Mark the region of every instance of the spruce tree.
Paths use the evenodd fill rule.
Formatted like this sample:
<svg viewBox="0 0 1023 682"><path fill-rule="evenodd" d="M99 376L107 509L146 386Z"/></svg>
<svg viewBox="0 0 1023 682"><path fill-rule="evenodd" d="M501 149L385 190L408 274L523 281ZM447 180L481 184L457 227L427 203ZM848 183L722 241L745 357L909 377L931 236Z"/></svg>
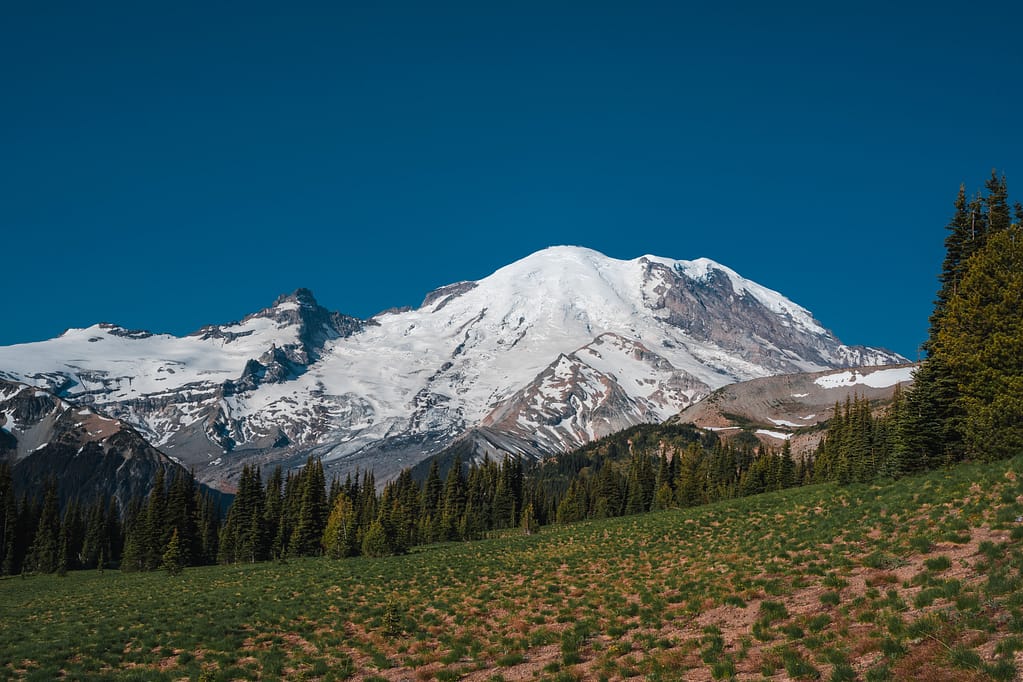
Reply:
<svg viewBox="0 0 1023 682"><path fill-rule="evenodd" d="M0 461L0 575L9 575L13 573L16 548L18 517L18 511L10 465L4 461Z"/></svg>
<svg viewBox="0 0 1023 682"><path fill-rule="evenodd" d="M967 453L972 457L986 459L1010 457L1023 451L1023 304L1023 228L1014 225L991 235L986 246L969 260L959 291L949 304L945 322L938 336L938 346L958 388L958 405L963 413L962 427Z"/></svg>
<svg viewBox="0 0 1023 682"><path fill-rule="evenodd" d="M171 576L180 574L186 564L186 559L177 528L175 527L172 532L171 537L162 556L162 566Z"/></svg>
<svg viewBox="0 0 1023 682"><path fill-rule="evenodd" d="M57 570L59 557L61 524L59 513L57 490L55 481L51 480L46 483L43 503L36 528L34 538L28 552L27 564L31 571L41 573L52 573Z"/></svg>
<svg viewBox="0 0 1023 682"><path fill-rule="evenodd" d="M166 514L166 506L165 471L162 467L157 469L154 479L153 485L146 503L143 519L137 540L139 545L144 570L152 570L158 568L162 560L162 554L169 539L171 530Z"/></svg>
<svg viewBox="0 0 1023 682"><path fill-rule="evenodd" d="M320 460L309 457L302 473L304 479L297 523L290 541L289 553L298 556L314 556L321 553L321 542L328 514L325 478Z"/></svg>
<svg viewBox="0 0 1023 682"><path fill-rule="evenodd" d="M442 539L449 540L459 540L459 528L462 523L462 517L465 512L467 497L466 481L463 474L461 459L457 456L447 476L444 489L444 498L441 519L441 527Z"/></svg>
<svg viewBox="0 0 1023 682"><path fill-rule="evenodd" d="M265 489L265 499L263 509L264 516L265 538L267 545L267 558L277 558L283 554L283 549L280 545L280 527L284 510L284 481L282 468L279 464L273 470L267 481Z"/></svg>
<svg viewBox="0 0 1023 682"><path fill-rule="evenodd" d="M428 475L423 487L421 517L424 521L423 535L425 541L432 542L440 539L441 504L443 500L444 485L439 474L439 465L437 459L433 457Z"/></svg>
<svg viewBox="0 0 1023 682"><path fill-rule="evenodd" d="M196 491L196 483L193 472L183 470L177 470L170 484L167 497L166 522L172 533L175 529L178 533L181 557L184 565L191 565L198 557L201 551L201 547L197 522Z"/></svg>

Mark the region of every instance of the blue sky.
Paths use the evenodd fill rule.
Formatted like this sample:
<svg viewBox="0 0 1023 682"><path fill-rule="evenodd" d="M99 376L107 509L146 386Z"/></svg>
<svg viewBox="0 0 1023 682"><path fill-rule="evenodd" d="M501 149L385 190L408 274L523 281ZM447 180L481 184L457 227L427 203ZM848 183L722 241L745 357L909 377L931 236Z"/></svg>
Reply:
<svg viewBox="0 0 1023 682"><path fill-rule="evenodd" d="M0 32L4 105L0 109L0 250L5 286L0 345L37 340L100 321L179 334L240 318L299 286L311 288L324 306L357 316L420 302L427 291L454 280L475 279L548 245L577 243L622 259L652 254L685 259L708 256L807 307L845 342L885 346L912 357L924 339L952 201L961 182L976 191L994 167L1007 176L1012 200L1023 198L1021 9L998 1L973 11L961 3L899 9L885 3L832 4L519 2L509 3L242 3L23 3L5 6Z"/></svg>

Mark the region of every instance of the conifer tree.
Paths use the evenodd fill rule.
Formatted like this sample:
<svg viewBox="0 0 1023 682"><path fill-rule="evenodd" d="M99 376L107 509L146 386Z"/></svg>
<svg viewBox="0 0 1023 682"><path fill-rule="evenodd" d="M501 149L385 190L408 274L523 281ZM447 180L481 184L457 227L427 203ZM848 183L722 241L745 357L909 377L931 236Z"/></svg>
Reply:
<svg viewBox="0 0 1023 682"><path fill-rule="evenodd" d="M597 498L594 504L594 518L609 518L619 516L624 512L623 503L623 483L621 475L616 472L614 467L610 461L605 460L597 475L596 494Z"/></svg>
<svg viewBox="0 0 1023 682"><path fill-rule="evenodd" d="M196 482L192 471L178 470L174 474L168 490L165 522L172 532L177 531L180 545L179 549L183 565L190 565L200 555L201 547L197 523L198 511L196 505Z"/></svg>
<svg viewBox="0 0 1023 682"><path fill-rule="evenodd" d="M537 532L538 526L532 503L527 503L522 512L520 525L525 535L531 535Z"/></svg>
<svg viewBox="0 0 1023 682"><path fill-rule="evenodd" d="M785 440L783 444L779 462L780 470L779 481L781 489L792 487L798 484L796 473L796 466L791 449L791 441Z"/></svg>
<svg viewBox="0 0 1023 682"><path fill-rule="evenodd" d="M967 453L972 457L984 459L1004 458L1023 452L1023 298L1023 227L1013 226L992 234L985 247L970 258L959 291L949 304L945 322L939 333L937 345L958 388L958 405L963 414L962 427Z"/></svg>
<svg viewBox="0 0 1023 682"><path fill-rule="evenodd" d="M141 556L141 562L144 570L152 570L158 568L162 560L162 554L170 534L169 526L166 515L166 491L165 486L166 478L164 469L160 467L156 472L153 485L146 502L141 525L136 524L139 534L137 540Z"/></svg>
<svg viewBox="0 0 1023 682"><path fill-rule="evenodd" d="M121 561L125 539L125 528L122 520L121 509L116 497L111 496L107 506L106 533L106 542L102 545L105 553L103 558L108 562L116 564ZM100 568L104 566L103 561L99 561Z"/></svg>
<svg viewBox="0 0 1023 682"><path fill-rule="evenodd" d="M69 566L69 550L70 540L69 538L70 530L66 522L61 525L59 534L57 560L55 571L58 576L66 576Z"/></svg>
<svg viewBox="0 0 1023 682"><path fill-rule="evenodd" d="M298 556L313 556L320 553L322 537L328 515L325 478L320 460L310 457L302 473L304 479L297 523L290 542L289 553Z"/></svg>
<svg viewBox="0 0 1023 682"><path fill-rule="evenodd" d="M690 507L706 502L704 493L705 477L703 470L703 454L702 447L697 443L693 443L681 454L679 476L675 487L676 491L677 503L682 507Z"/></svg>
<svg viewBox="0 0 1023 682"><path fill-rule="evenodd" d="M108 542L106 527L106 502L100 497L90 508L86 523L86 529L82 552L82 562L84 568L97 568L99 561L99 556L106 549L105 555L111 554L106 546Z"/></svg>
<svg viewBox="0 0 1023 682"><path fill-rule="evenodd" d="M14 571L14 562L16 551L18 516L17 502L13 485L13 479L10 465L4 461L0 461L0 575L11 575Z"/></svg>
<svg viewBox="0 0 1023 682"><path fill-rule="evenodd" d="M186 564L182 543L179 536L178 529L174 527L171 537L162 556L162 566L171 576L180 574Z"/></svg>
<svg viewBox="0 0 1023 682"><path fill-rule="evenodd" d="M30 570L39 573L52 573L57 570L60 546L60 532L61 528L56 483L52 479L45 484L44 499L34 537L28 552L28 558L27 562Z"/></svg>
<svg viewBox="0 0 1023 682"><path fill-rule="evenodd" d="M338 494L325 528L322 543L327 556L336 559L354 556L359 553L360 547L357 524L358 520L351 498L342 490Z"/></svg>
<svg viewBox="0 0 1023 682"><path fill-rule="evenodd" d="M433 457L428 475L423 487L421 518L426 522L422 533L426 542L438 541L440 534L441 505L443 498L444 485L439 474L439 465L437 459Z"/></svg>
<svg viewBox="0 0 1023 682"><path fill-rule="evenodd" d="M557 523L562 524L577 522L586 518L587 512L587 507L584 488L579 477L574 477L571 481L568 489L557 508Z"/></svg>
<svg viewBox="0 0 1023 682"><path fill-rule="evenodd" d="M463 474L461 459L457 456L447 476L444 489L444 497L441 522L443 540L459 540L459 530L465 510L467 498L466 481Z"/></svg>
<svg viewBox="0 0 1023 682"><path fill-rule="evenodd" d="M363 555L370 557L378 557L387 556L391 551L382 521L379 518L374 520L366 531L363 538L361 549Z"/></svg>
<svg viewBox="0 0 1023 682"><path fill-rule="evenodd" d="M493 499L493 509L492 528L510 528L515 526L517 511L517 507L513 468L510 458L506 456L502 462L496 483Z"/></svg>
<svg viewBox="0 0 1023 682"><path fill-rule="evenodd" d="M280 529L284 508L283 485L283 473L281 465L276 465L267 481L265 489L265 498L263 510L264 514L265 538L267 545L267 558L278 558L284 553L280 544Z"/></svg>

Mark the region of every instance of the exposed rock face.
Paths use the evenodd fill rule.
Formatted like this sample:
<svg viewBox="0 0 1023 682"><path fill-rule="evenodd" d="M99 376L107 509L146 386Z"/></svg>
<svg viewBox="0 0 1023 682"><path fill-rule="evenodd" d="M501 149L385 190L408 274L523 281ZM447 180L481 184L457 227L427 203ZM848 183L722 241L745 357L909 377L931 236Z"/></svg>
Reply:
<svg viewBox="0 0 1023 682"><path fill-rule="evenodd" d="M803 308L709 260L679 261L649 256L623 262L580 247L554 247L520 260L477 282L461 282L432 291L417 310L393 309L365 321L325 310L302 288L236 323L208 326L183 338L99 325L40 343L0 348L0 376L46 388L62 397L86 403L134 427L161 450L195 469L201 481L228 486L245 463L297 465L313 454L337 469L374 468L379 481L459 440L470 455L514 451L538 456L575 447L586 441L638 423L663 420L725 384L775 374L904 361L884 350L844 346Z"/></svg>
<svg viewBox="0 0 1023 682"><path fill-rule="evenodd" d="M793 355L800 360L821 365L863 366L891 362L894 354L882 350L836 344L834 337L812 319L796 325L783 308L797 308L789 302L780 302L774 311L755 295L756 285L746 287L734 285L735 274L722 268L707 267L702 275L692 276L684 269L673 268L661 263L648 260L644 263L647 279L659 283L649 289L651 309L662 314L665 321L698 341L710 344L742 359L773 371L784 371L792 365ZM778 353L782 348L789 353Z"/></svg>
<svg viewBox="0 0 1023 682"><path fill-rule="evenodd" d="M531 382L500 404L482 420L481 426L514 437L521 445L517 448L506 442L502 450L534 455L571 450L591 441L637 424L663 421L681 406L690 404L695 397L705 395L710 389L707 384L676 368L669 362L637 341L606 332L589 344L568 355L561 355Z"/></svg>
<svg viewBox="0 0 1023 682"><path fill-rule="evenodd" d="M439 311L450 301L478 286L476 282L468 281L464 281L441 287L429 293L424 299L420 307L423 308L430 306L434 306L434 311Z"/></svg>
<svg viewBox="0 0 1023 682"><path fill-rule="evenodd" d="M115 496L123 507L132 497L148 495L157 470L183 473L180 466L149 445L135 430L90 408L74 405L43 390L22 384L0 381L0 458L13 462L13 477L18 490L41 490L48 480L55 479L63 497L76 496L81 500L90 501L99 497Z"/></svg>

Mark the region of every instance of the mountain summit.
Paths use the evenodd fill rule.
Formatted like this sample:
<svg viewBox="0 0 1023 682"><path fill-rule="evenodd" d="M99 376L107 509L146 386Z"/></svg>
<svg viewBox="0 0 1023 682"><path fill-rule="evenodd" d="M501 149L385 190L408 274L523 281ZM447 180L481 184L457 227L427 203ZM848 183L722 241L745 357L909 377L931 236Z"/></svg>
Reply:
<svg viewBox="0 0 1023 682"><path fill-rule="evenodd" d="M395 309L363 321L323 309L304 288L237 322L208 326L186 337L126 331L106 324L72 331L49 341L0 348L0 377L44 387L66 398L92 404L136 427L173 458L195 467L200 480L227 483L244 463L299 463L312 454L341 469L373 468L381 479L459 440L478 453L516 452L536 456L561 451L633 424L666 419L722 385L762 376L905 361L898 355L881 349L844 346L804 308L710 260L682 261L653 256L618 261L586 248L561 246L537 252L478 281L452 284L429 293L418 309Z"/></svg>

